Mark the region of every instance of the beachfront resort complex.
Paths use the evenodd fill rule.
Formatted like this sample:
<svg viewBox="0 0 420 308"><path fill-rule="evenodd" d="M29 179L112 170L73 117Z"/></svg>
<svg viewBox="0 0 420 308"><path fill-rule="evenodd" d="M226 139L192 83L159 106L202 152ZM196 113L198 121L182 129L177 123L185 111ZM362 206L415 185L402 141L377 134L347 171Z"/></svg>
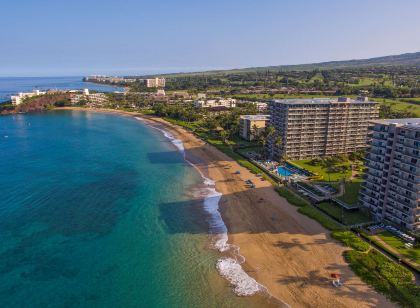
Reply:
<svg viewBox="0 0 420 308"><path fill-rule="evenodd" d="M381 221L385 220L417 233L420 229L420 209L419 205L420 189L420 118L408 119L378 120L374 123L370 145L365 164L367 169L364 183L360 191L360 204L370 210L375 220Z"/></svg>
<svg viewBox="0 0 420 308"><path fill-rule="evenodd" d="M324 99L296 99L274 100L269 101L270 126L274 127L277 134L268 140L268 153L273 153L273 158L285 157L296 160L351 153L366 148L367 138L367 133L370 121L379 118L379 108L378 103L370 101L365 97L361 97L355 100L348 98L341 97L337 99L328 98ZM281 137L282 143L276 145L275 139Z"/></svg>
<svg viewBox="0 0 420 308"><path fill-rule="evenodd" d="M89 103L91 107L95 107L100 106L108 102L108 98L105 93L90 93L89 89L84 89L82 92L78 91L69 91L70 95L70 100L72 104Z"/></svg>
<svg viewBox="0 0 420 308"><path fill-rule="evenodd" d="M13 105L19 105L27 98L38 96L46 94L47 93L39 90L34 90L33 92L29 92L25 93L26 92L21 92L16 95L12 95L11 97L11 101Z"/></svg>

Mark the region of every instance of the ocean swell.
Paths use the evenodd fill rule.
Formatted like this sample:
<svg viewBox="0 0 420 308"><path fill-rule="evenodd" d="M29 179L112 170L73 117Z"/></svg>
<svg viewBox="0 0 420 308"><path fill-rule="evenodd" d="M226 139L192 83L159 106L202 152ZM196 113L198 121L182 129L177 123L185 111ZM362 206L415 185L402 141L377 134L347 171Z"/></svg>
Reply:
<svg viewBox="0 0 420 308"><path fill-rule="evenodd" d="M214 247L221 252L230 252L234 257L226 257L220 258L217 262L216 267L220 274L230 282L233 287L234 292L239 296L251 296L261 291L266 291L266 288L251 277L244 271L241 265L246 259L239 254L239 247L228 243L228 231L219 210L219 204L222 194L216 190L214 181L204 176L200 169L187 159L185 153L185 149L182 141L176 138L166 130L150 125L153 128L158 130L176 146L179 151L183 154L184 160L196 169L203 179L204 187L200 193L204 198L204 210L210 215L209 226L209 233L215 237ZM136 117L137 120L144 121L141 117Z"/></svg>

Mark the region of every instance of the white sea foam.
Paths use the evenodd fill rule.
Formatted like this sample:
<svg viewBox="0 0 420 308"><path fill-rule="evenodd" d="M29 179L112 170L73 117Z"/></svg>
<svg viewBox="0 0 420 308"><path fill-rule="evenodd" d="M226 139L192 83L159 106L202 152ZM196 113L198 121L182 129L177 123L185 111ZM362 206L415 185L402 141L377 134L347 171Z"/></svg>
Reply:
<svg viewBox="0 0 420 308"><path fill-rule="evenodd" d="M254 279L247 274L243 269L240 263L236 260L232 258L222 258L217 261L216 266L221 275L227 279L234 287L234 291L237 295L242 296L249 296L253 295L258 292L266 289L261 285Z"/></svg>
<svg viewBox="0 0 420 308"><path fill-rule="evenodd" d="M238 296L251 296L261 291L266 291L266 288L260 284L253 278L248 275L243 269L241 265L246 259L239 254L239 247L228 243L228 231L219 210L219 204L222 194L215 189L215 181L204 176L200 169L191 162L185 156L185 150L182 141L176 138L168 132L152 125L152 127L162 132L178 149L183 155L186 162L187 162L197 170L203 179L203 184L206 185L200 193L204 196L204 210L210 215L209 226L209 230L210 234L214 235L216 239L214 243L214 247L221 252L230 252L235 255L236 259L224 257L217 261L216 267L220 274L232 284L234 291ZM143 121L143 119L136 117L137 120Z"/></svg>

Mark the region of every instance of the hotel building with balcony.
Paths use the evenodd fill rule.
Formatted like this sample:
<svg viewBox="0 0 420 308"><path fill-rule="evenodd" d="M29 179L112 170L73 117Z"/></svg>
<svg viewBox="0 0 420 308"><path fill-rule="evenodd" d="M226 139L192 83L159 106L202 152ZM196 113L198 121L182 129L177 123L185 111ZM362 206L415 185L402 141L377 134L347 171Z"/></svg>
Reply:
<svg viewBox="0 0 420 308"><path fill-rule="evenodd" d="M343 97L336 99L325 98L315 99L295 99L271 100L268 107L270 118L269 125L274 127L277 133L268 140L267 147L273 158L284 157L295 160L306 159L354 152L366 148L368 128L370 122L379 117L379 108L378 103L369 101L364 97L355 100ZM276 146L275 140L280 136L283 144Z"/></svg>
<svg viewBox="0 0 420 308"><path fill-rule="evenodd" d="M410 119L377 120L373 122L374 126L371 133L370 147L365 162L367 169L365 176L365 182L360 189L359 201L364 207L368 208L376 221L387 221L418 234L420 230L420 209L419 205L420 195L420 118Z"/></svg>

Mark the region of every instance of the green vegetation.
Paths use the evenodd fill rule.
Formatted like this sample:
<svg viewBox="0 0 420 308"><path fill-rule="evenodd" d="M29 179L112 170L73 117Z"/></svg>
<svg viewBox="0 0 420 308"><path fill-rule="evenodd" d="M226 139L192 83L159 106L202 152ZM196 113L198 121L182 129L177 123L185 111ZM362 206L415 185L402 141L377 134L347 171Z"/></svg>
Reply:
<svg viewBox="0 0 420 308"><path fill-rule="evenodd" d="M420 117L420 105L413 104L405 101L402 99L397 100L395 99L379 99L377 100L380 104L380 118L405 118Z"/></svg>
<svg viewBox="0 0 420 308"><path fill-rule="evenodd" d="M385 231L377 235L383 241L394 249L399 253L404 256L420 265L420 248L411 248L409 249L404 246L404 241L387 231Z"/></svg>
<svg viewBox="0 0 420 308"><path fill-rule="evenodd" d="M346 225L351 225L369 222L371 218L361 210L347 210L336 204L331 202L324 202L316 205L321 209L337 220Z"/></svg>
<svg viewBox="0 0 420 308"><path fill-rule="evenodd" d="M295 193L289 189L285 187L280 187L276 189L280 196L284 197L289 203L299 207L298 212L311 218L317 221L328 230L340 230L341 228L337 223L327 216L321 212L307 201L299 196Z"/></svg>
<svg viewBox="0 0 420 308"><path fill-rule="evenodd" d="M351 162L346 158L339 156L335 157L328 158L310 159L300 160L291 162L298 166L320 176L320 180L328 181L333 182L341 180L343 178L351 178Z"/></svg>
<svg viewBox="0 0 420 308"><path fill-rule="evenodd" d="M360 180L352 180L351 182L347 182L344 184L345 190L344 194L341 196L336 198L348 204L352 205L357 204L358 200L359 192L361 185L363 182Z"/></svg>
<svg viewBox="0 0 420 308"><path fill-rule="evenodd" d="M307 205L309 206L302 207L298 209L298 212L311 218L315 220L321 224L324 227L329 230L340 230L341 228L335 221L330 218L313 206L311 205Z"/></svg>
<svg viewBox="0 0 420 308"><path fill-rule="evenodd" d="M299 207L303 207L310 206L310 203L293 192L289 189L285 187L280 187L276 189L280 196L284 197L288 202L294 205Z"/></svg>
<svg viewBox="0 0 420 308"><path fill-rule="evenodd" d="M338 240L344 244L345 246L350 247L356 250L356 251L365 252L369 250L370 246L369 244L362 240L352 232L350 231L333 231L332 233L332 237Z"/></svg>
<svg viewBox="0 0 420 308"><path fill-rule="evenodd" d="M406 269L390 260L375 250L371 250L367 253L354 250L346 251L344 255L351 268L363 281L372 286L378 291L384 294L392 300L398 303L403 307L420 307L420 287L416 285L412 282L413 277L412 273Z"/></svg>

